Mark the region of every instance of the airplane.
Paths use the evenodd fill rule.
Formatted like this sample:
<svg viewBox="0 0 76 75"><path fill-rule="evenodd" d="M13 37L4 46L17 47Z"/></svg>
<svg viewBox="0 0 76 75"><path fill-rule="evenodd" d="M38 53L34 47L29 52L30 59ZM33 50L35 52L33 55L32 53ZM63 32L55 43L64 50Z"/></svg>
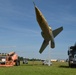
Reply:
<svg viewBox="0 0 76 75"><path fill-rule="evenodd" d="M33 1L35 10L36 15L36 19L42 31L41 34L44 39L44 40L41 47L39 51L40 55L42 53L49 43L50 40L50 46L51 48L55 48L55 43L54 39L63 29L63 27L60 27L54 30L52 30L52 29L48 24L45 18L42 13L35 4Z"/></svg>

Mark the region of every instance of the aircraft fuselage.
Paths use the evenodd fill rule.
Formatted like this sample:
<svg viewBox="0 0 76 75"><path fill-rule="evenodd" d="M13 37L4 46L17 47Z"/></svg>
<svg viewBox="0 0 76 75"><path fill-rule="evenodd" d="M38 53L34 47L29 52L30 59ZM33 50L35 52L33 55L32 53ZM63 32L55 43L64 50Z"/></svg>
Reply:
<svg viewBox="0 0 76 75"><path fill-rule="evenodd" d="M51 48L54 48L55 46L54 41L54 37L53 36L51 26L49 29L49 26L46 20L39 9L35 6L36 18L39 25L42 31L42 34L43 38L49 41L52 40L50 41L54 43L53 44Z"/></svg>

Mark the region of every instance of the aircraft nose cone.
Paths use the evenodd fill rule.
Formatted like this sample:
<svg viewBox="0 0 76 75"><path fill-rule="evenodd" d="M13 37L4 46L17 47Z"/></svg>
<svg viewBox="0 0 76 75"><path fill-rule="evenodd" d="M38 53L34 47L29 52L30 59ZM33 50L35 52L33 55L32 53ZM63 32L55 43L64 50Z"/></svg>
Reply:
<svg viewBox="0 0 76 75"><path fill-rule="evenodd" d="M36 15L39 15L40 13L36 6L35 5L35 9Z"/></svg>

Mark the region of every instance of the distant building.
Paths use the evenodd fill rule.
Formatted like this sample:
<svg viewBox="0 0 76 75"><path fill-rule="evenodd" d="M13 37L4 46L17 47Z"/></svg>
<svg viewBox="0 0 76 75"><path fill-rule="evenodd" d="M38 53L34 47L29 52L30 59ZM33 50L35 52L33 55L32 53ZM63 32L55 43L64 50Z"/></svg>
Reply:
<svg viewBox="0 0 76 75"><path fill-rule="evenodd" d="M51 62L57 62L59 60L55 59L51 59Z"/></svg>
<svg viewBox="0 0 76 75"><path fill-rule="evenodd" d="M65 60L61 59L62 60L55 59L51 59L51 62L65 62Z"/></svg>
<svg viewBox="0 0 76 75"><path fill-rule="evenodd" d="M60 62L65 62L65 60L60 60Z"/></svg>

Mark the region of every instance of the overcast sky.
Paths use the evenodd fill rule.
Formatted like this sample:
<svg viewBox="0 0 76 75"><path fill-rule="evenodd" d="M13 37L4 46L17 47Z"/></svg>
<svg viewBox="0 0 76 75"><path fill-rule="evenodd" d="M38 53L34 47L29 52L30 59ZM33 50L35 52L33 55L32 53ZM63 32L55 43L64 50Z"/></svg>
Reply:
<svg viewBox="0 0 76 75"><path fill-rule="evenodd" d="M0 52L3 53L8 53L12 51L14 51L19 55L28 58L32 58L47 59L48 57L49 50L49 46L46 48L42 54L39 54L39 50L43 41L43 39L41 35L41 30L36 20L36 17L33 2L32 0L0 0ZM68 57L67 55L68 47L75 44L76 40L76 0L45 0L34 0L34 1L36 5L41 11L45 17L48 23L52 28L53 30L61 26L63 26L64 30L55 38L55 42L56 46L54 49L50 49L50 55L52 59L67 59Z"/></svg>

